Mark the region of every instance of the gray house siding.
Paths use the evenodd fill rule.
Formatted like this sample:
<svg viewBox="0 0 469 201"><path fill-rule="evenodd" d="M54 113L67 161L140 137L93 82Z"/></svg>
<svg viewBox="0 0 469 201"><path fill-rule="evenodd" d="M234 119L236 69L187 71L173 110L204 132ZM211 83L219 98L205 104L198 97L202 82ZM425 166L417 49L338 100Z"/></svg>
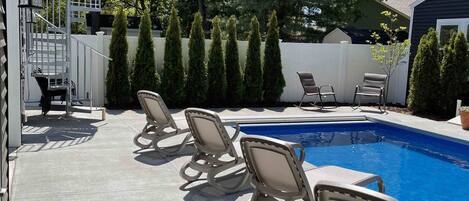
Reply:
<svg viewBox="0 0 469 201"><path fill-rule="evenodd" d="M440 19L463 18L469 18L469 0L426 0L414 8L412 29L410 54L409 73L410 78L413 61L421 38L431 27L436 28L437 20Z"/></svg>

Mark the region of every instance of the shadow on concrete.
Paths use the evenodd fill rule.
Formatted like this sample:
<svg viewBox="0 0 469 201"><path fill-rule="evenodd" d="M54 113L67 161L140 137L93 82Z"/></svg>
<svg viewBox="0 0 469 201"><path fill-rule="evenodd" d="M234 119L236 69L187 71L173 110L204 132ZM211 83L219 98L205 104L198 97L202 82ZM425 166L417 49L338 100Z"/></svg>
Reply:
<svg viewBox="0 0 469 201"><path fill-rule="evenodd" d="M134 159L139 162L149 165L154 166L159 166L167 163L177 158L185 156L192 156L193 154L196 150L194 146L192 145L187 145L182 151L180 154L173 156L168 156L158 152L151 148L149 149L141 149L134 151L135 156Z"/></svg>
<svg viewBox="0 0 469 201"><path fill-rule="evenodd" d="M248 185L241 191L229 194L226 194L208 184L205 179L199 179L192 182L187 182L178 188L182 191L187 191L189 192L184 198L185 201L203 200L217 200L232 201L236 201L240 197L253 191L252 186ZM219 182L225 186L230 186L230 184L234 184L239 183L240 180L243 179L243 172L239 172L235 176L229 177L222 179Z"/></svg>
<svg viewBox="0 0 469 201"><path fill-rule="evenodd" d="M70 117L65 119L63 115L50 115L46 116L38 115L28 117L28 122L23 126L22 133L22 146L18 148L18 152L35 152L61 148L79 145L89 141L93 138L98 129L96 125L100 120Z"/></svg>

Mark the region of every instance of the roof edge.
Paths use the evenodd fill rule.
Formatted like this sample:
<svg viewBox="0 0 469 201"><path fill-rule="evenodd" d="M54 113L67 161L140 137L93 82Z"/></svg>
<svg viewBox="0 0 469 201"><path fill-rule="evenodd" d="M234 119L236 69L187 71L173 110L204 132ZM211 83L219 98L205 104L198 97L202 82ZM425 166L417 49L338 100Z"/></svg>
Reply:
<svg viewBox="0 0 469 201"><path fill-rule="evenodd" d="M394 12L395 12L400 15L405 17L405 18L410 20L411 16L408 15L389 5L385 3L381 0L376 0L376 2L385 7L392 10Z"/></svg>
<svg viewBox="0 0 469 201"><path fill-rule="evenodd" d="M416 1L411 4L410 5L411 10L412 9L424 2L426 0L416 0Z"/></svg>

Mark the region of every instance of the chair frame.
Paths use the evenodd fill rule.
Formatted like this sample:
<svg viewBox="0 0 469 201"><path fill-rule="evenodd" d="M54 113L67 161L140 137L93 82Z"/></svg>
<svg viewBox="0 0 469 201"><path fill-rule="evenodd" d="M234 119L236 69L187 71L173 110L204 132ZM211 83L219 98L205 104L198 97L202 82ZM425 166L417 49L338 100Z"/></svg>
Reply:
<svg viewBox="0 0 469 201"><path fill-rule="evenodd" d="M333 96L335 105L335 107L338 107L337 101L334 88L331 84L326 85L316 86L315 82L314 81L314 77L312 73L304 72L297 72L297 74L299 78L303 88L303 95L301 99L298 107L303 110L302 106L304 98L308 96L313 96L315 97L314 102L310 105L317 106L317 100L319 96L320 106L320 110L324 109L324 106L323 97L325 98L329 96ZM314 82L314 86L308 86L314 88L316 92L308 92L309 89L306 88L304 78L301 76L306 75L306 74L311 76L311 78ZM325 94L323 94L322 89L324 88L328 88L332 91L328 92L325 92Z"/></svg>
<svg viewBox="0 0 469 201"><path fill-rule="evenodd" d="M262 136L252 136L254 135L241 138L241 147L246 161L246 165L248 170L252 176L251 182L255 188L255 191L252 197L251 201L258 201L262 197L273 197L288 200L294 200L301 199L307 201L314 201L314 196L305 172L302 166L305 158L305 153L304 148L301 144L284 141ZM290 157L286 157L289 166L296 168L291 169L297 185L298 192L284 192L274 189L268 187L263 184L260 178L257 177L259 171L251 158L252 153L250 148L257 148L264 149L282 154ZM380 176L375 175L375 176L362 181L357 185L365 185L376 181L378 185L380 192L384 192L384 185ZM300 153L299 158L295 154L299 148Z"/></svg>
<svg viewBox="0 0 469 201"><path fill-rule="evenodd" d="M245 163L243 157L237 153L233 143L238 137L240 133L240 128L239 124L232 122L227 122L223 123L217 113L208 110L193 108L187 108L185 112L189 127L194 138L194 142L197 152L192 156L191 160L185 163L181 168L179 173L181 177L189 182L197 181L203 173L207 174L207 183L225 194L233 193L242 190L249 185L250 181L248 172L245 170L242 179L232 187L225 186L219 183L217 179L222 178L226 178L234 176L240 171L244 170L245 166L238 171L216 178L218 174L234 167L242 165ZM224 150L217 150L205 145L201 136L202 135L197 128L195 121L196 118L199 118L214 122L219 133L224 145ZM236 130L233 136L231 138L225 128L225 126L235 126ZM189 168L198 172L194 175L188 175L186 172ZM229 155L233 160L220 160L223 155Z"/></svg>
<svg viewBox="0 0 469 201"><path fill-rule="evenodd" d="M140 90L137 94L140 104L146 115L147 122L142 131L135 136L133 140L134 144L143 149L147 149L153 147L157 151L167 155L175 155L180 153L186 146L189 142L192 136L188 128L179 128L174 120L171 115L166 105L160 95L157 93L145 90ZM158 122L155 117L153 117L152 113L145 100L146 99L151 99L155 101L159 104L161 111L163 112L167 122ZM186 135L180 143L170 147L162 148L158 146L159 142L166 139L183 134ZM145 144L139 141L140 138L151 140L151 143ZM176 151L167 151L168 148L176 148ZM167 132L168 129L172 131Z"/></svg>
<svg viewBox="0 0 469 201"><path fill-rule="evenodd" d="M360 108L361 106L361 98L362 96L369 97L379 97L378 108L381 112L386 112L386 101L384 100L385 92L385 87L388 81L388 76L383 74L382 74L365 73L363 80L363 83L366 83L368 81L372 81L378 77L384 78L385 79L377 82L383 82L380 87L370 87L380 91L378 92L380 93L361 93L360 91L363 86L361 86L357 84L355 87L354 97L353 99L352 108L355 110ZM356 101L358 95L358 105L356 106L355 107ZM366 86L369 87L371 86Z"/></svg>
<svg viewBox="0 0 469 201"><path fill-rule="evenodd" d="M329 192L337 193L341 194L345 196L350 196L354 199L358 199L372 201L397 201L396 199L385 194L378 192L365 188L359 186L347 184L343 184L329 181L319 181L314 188L314 192L316 201L332 201L330 200L321 200L321 192L325 191Z"/></svg>

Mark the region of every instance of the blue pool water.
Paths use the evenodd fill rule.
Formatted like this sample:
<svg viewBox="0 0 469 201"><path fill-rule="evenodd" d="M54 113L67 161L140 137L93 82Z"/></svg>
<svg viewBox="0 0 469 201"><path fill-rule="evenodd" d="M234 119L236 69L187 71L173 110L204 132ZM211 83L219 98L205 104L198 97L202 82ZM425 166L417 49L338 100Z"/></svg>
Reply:
<svg viewBox="0 0 469 201"><path fill-rule="evenodd" d="M305 148L307 161L317 166L328 165L335 165L361 171L373 173L381 176L385 182L386 193L402 201L447 201L452 200L457 201L469 200L469 146L423 134L412 130L373 122L361 122L357 123L308 124L258 125L243 125L241 130L248 134L262 135L293 142L301 143Z"/></svg>

